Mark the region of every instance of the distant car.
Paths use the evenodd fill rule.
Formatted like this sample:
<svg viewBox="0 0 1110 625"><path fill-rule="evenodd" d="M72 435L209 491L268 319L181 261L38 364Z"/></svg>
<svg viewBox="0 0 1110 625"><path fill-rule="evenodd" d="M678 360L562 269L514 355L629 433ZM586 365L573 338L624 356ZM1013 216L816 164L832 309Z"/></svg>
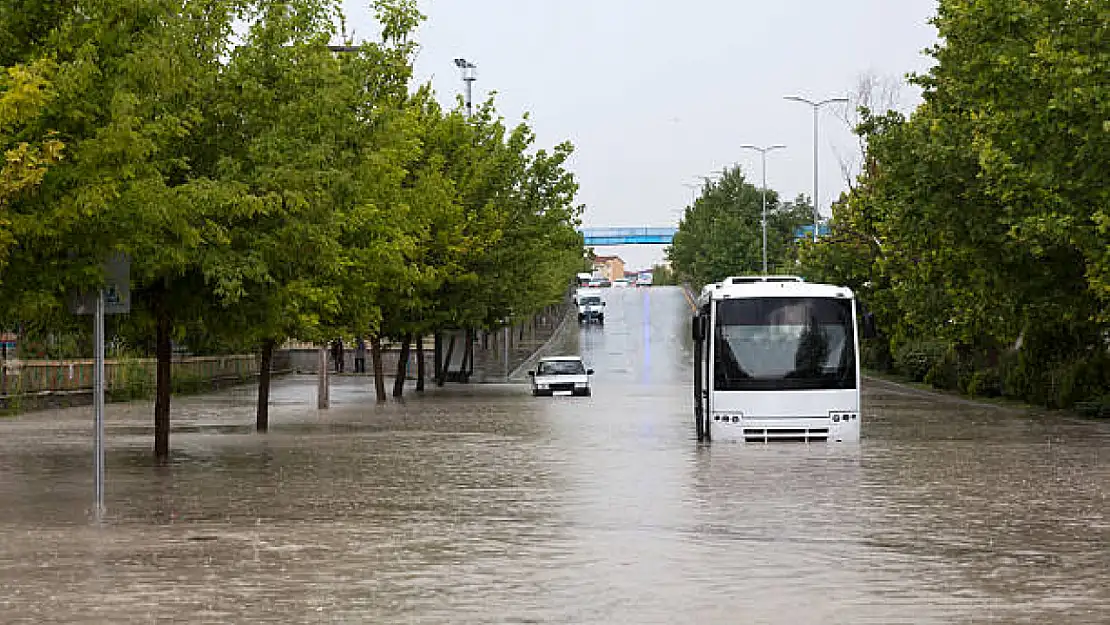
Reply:
<svg viewBox="0 0 1110 625"><path fill-rule="evenodd" d="M601 292L595 289L578 290L575 298L575 302L578 310L578 317L579 323L586 323L595 322L599 324L604 324L604 309L606 304L602 298Z"/></svg>
<svg viewBox="0 0 1110 625"><path fill-rule="evenodd" d="M560 356L541 359L535 371L529 371L533 396L573 395L578 396L591 396L589 377L594 374L593 370L586 368L581 357L577 356Z"/></svg>

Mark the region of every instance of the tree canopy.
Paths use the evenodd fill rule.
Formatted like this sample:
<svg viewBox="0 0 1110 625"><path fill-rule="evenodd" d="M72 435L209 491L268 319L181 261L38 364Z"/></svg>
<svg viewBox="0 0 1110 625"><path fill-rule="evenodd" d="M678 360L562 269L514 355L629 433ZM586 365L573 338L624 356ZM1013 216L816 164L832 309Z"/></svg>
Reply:
<svg viewBox="0 0 1110 625"><path fill-rule="evenodd" d="M667 250L667 257L677 278L699 285L715 282L731 275L754 275L762 272L762 246L763 190L749 182L739 167L725 169L719 178L707 180L699 197L685 210L672 244ZM798 227L807 223L812 213L805 198L800 196L793 202L783 202L776 191L768 189L766 193L768 266L770 272L791 272L795 256L794 234Z"/></svg>
<svg viewBox="0 0 1110 625"><path fill-rule="evenodd" d="M491 328L526 316L562 298L583 255L575 177L564 167L573 148L538 149L526 119L510 131L490 99L468 119L460 107L445 111L429 86L412 84L413 32L423 19L412 0L376 0L380 38L338 53L328 43L345 39L339 3L329 0L155 0L138 4L119 0L71 0L0 11L0 40L6 44L0 81L0 143L7 155L0 179L0 325L22 324L55 329L74 325L64 306L70 292L102 285L101 262L115 252L130 256L134 311L120 326L121 339L160 358L155 453L167 454L170 344L271 348L284 339L320 340L338 335L410 336L451 328Z"/></svg>
<svg viewBox="0 0 1110 625"><path fill-rule="evenodd" d="M929 72L911 78L923 91L924 102L909 116L864 112L858 131L867 143L866 163L853 190L834 209L833 236L802 254L806 270L812 277L849 284L869 298L886 334L884 349L898 356L929 340L950 346L952 354L932 374L939 385L953 379L963 389L978 375L992 379L996 390L1052 405L1065 405L1106 392L1110 379L1106 342L1110 325L1110 186L1105 181L1110 162L1110 12L1105 3L1060 0L967 2L944 0L934 21L943 41L929 52L937 62ZM944 374L949 362L961 370L957 375Z"/></svg>

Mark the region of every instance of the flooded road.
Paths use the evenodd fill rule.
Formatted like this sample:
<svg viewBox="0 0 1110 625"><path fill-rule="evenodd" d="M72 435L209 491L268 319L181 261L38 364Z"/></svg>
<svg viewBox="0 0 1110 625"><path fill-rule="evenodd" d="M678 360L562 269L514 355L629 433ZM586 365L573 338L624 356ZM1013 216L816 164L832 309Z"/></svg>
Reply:
<svg viewBox="0 0 1110 625"><path fill-rule="evenodd" d="M522 385L452 386L377 407L368 379L341 378L332 392L333 409L315 411L314 379L289 377L276 385L269 435L253 435L253 394L248 388L174 401L173 465L150 468L151 404L108 406L107 523L97 528L88 521L91 484L91 410L82 408L0 420L0 623L94 622L585 623L1110 623L1110 426L948 400L876 381L865 384L864 440L859 446L696 444L692 425L688 304L679 289L607 290L606 325L573 332L566 350L579 351L596 371L592 398L533 398Z"/></svg>

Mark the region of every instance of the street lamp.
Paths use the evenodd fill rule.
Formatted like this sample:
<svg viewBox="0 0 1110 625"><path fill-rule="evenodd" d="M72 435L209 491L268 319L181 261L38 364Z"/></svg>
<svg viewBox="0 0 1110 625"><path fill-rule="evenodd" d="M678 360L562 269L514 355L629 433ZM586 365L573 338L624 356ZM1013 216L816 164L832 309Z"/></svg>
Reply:
<svg viewBox="0 0 1110 625"><path fill-rule="evenodd" d="M460 68L462 74L462 78L466 86L466 106L468 119L472 114L472 84L476 79L473 71L477 66L463 58L456 58L454 61L455 65Z"/></svg>
<svg viewBox="0 0 1110 625"><path fill-rule="evenodd" d="M762 147L751 145L742 145L741 148L754 150L761 153L762 169L762 254L763 274L768 275L767 236L767 201L766 194L767 190L766 177L766 157L767 153L777 149L785 148L786 146L777 144L772 146Z"/></svg>
<svg viewBox="0 0 1110 625"><path fill-rule="evenodd" d="M813 125L814 137L813 144L814 156L813 160L814 164L813 176L814 180L813 184L814 190L813 194L814 210L814 242L816 242L818 237L819 213L818 188L818 112L821 106L832 103L847 103L849 100L845 97L832 98L817 102L798 96L784 96L784 99L794 101L801 102L810 105L813 110Z"/></svg>

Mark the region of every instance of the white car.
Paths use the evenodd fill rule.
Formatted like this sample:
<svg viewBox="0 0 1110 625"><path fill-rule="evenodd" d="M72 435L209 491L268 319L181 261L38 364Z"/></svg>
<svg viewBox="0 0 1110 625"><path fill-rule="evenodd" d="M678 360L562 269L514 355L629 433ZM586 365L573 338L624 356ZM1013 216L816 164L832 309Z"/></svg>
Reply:
<svg viewBox="0 0 1110 625"><path fill-rule="evenodd" d="M534 396L570 395L578 396L591 396L589 377L593 374L593 370L586 368L580 356L560 356L540 359L536 370L528 373L531 379L532 391Z"/></svg>

